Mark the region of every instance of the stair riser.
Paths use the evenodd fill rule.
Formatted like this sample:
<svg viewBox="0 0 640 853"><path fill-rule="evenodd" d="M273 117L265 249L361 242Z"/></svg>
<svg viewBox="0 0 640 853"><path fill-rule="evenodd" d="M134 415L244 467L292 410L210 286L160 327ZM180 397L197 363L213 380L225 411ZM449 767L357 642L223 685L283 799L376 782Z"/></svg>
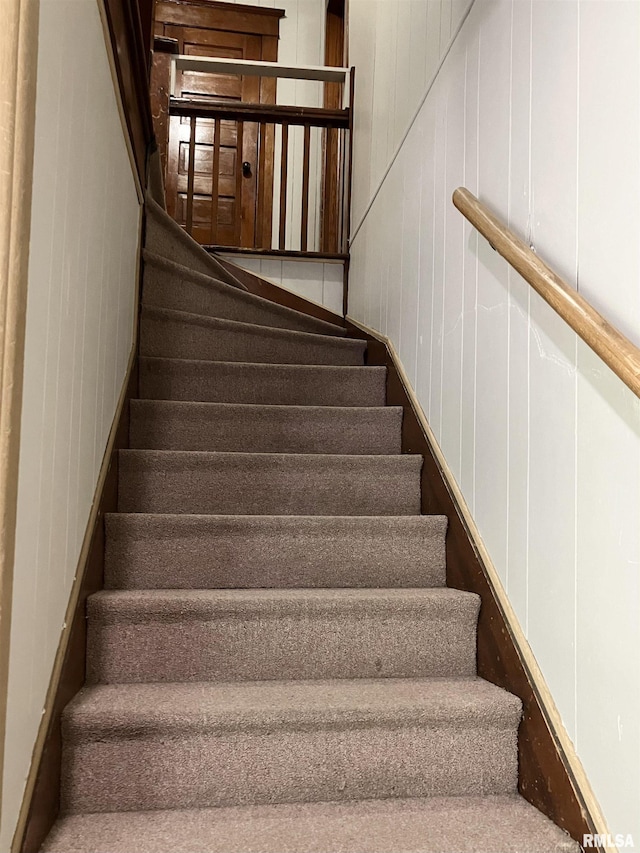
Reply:
<svg viewBox="0 0 640 853"><path fill-rule="evenodd" d="M126 738L65 745L62 809L74 812L94 812L201 807L280 802L335 801L374 798L444 795L502 794L515 792L517 771L516 732L515 728L410 725L358 728L345 726L310 730L272 730L260 732L195 733L178 735L165 730Z"/></svg>
<svg viewBox="0 0 640 853"><path fill-rule="evenodd" d="M195 281L183 276L177 279L173 269L165 269L154 263L145 263L143 300L146 304L219 318L298 331L340 335L340 327L331 328L329 325L301 315L296 317L279 310L272 304L259 302L254 298L228 285L220 285L212 281L207 283Z"/></svg>
<svg viewBox="0 0 640 853"><path fill-rule="evenodd" d="M341 519L313 524L317 519L276 519L238 520L190 519L178 516L154 521L152 517L125 519L109 516L106 520L106 552L105 581L107 588L118 589L188 588L327 587L436 587L445 585L444 527L411 529L383 519L355 528Z"/></svg>
<svg viewBox="0 0 640 853"><path fill-rule="evenodd" d="M220 328L194 322L182 322L147 316L143 314L141 323L140 352L144 356L221 361L290 364L362 365L364 361L363 349L340 340L336 343L329 337L322 341L313 336L301 339L296 337L277 336L263 332L257 333L245 331L241 328L235 329Z"/></svg>
<svg viewBox="0 0 640 853"><path fill-rule="evenodd" d="M326 377L320 372L310 370L299 373L293 369L266 368L241 365L217 365L204 363L148 361L142 358L140 368L140 396L145 399L264 404L330 406L384 406L386 399L386 376L383 370L362 368L345 371Z"/></svg>
<svg viewBox="0 0 640 853"><path fill-rule="evenodd" d="M275 412L216 409L212 412L199 407L196 412L174 407L142 403L131 407L130 448L151 449L217 451L296 453L387 455L401 453L401 411L386 409L372 413L362 410L337 412L326 410L284 412L280 409Z"/></svg>
<svg viewBox="0 0 640 853"><path fill-rule="evenodd" d="M397 614L392 607L377 615L368 615L365 607L353 612L338 612L332 615L274 614L257 613L245 618L232 615L208 621L185 620L136 623L112 621L105 623L95 616L89 619L88 646L89 680L94 683L264 680L269 679L322 679L347 678L469 676L475 674L477 605L473 599L468 606L434 616L427 613Z"/></svg>
<svg viewBox="0 0 640 853"><path fill-rule="evenodd" d="M305 463L267 467L256 464L242 465L230 460L211 467L197 458L192 461L182 459L175 465L138 463L120 454L119 512L263 515L416 515L420 513L420 469L400 463L417 457L380 457L386 461L398 461L398 466L366 464L361 466L344 463L311 466Z"/></svg>

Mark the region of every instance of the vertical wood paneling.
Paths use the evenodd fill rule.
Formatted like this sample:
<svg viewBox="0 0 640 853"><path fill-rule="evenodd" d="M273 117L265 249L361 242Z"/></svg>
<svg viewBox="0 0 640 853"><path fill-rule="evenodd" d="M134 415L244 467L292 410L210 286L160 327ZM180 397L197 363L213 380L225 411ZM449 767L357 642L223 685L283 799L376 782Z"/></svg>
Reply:
<svg viewBox="0 0 640 853"><path fill-rule="evenodd" d="M466 251L463 255L463 307L461 393L461 443L460 454L461 462L460 483L471 511L475 513L475 442L476 404L476 360L477 310L478 233L467 223L463 223L464 243ZM478 91L479 35L475 33L467 39L465 62L465 147L464 184L474 193L478 193Z"/></svg>
<svg viewBox="0 0 640 853"><path fill-rule="evenodd" d="M640 345L640 287L630 287L630 282L640 280L640 252L638 248L638 223L640 219L640 161L637 129L640 124L640 4L635 2L607 4L581 2L579 18L579 182L578 199L580 267L579 274L579 290L602 311L630 338Z"/></svg>
<svg viewBox="0 0 640 853"><path fill-rule="evenodd" d="M399 353L402 360L409 370L409 377L415 388L416 376L417 328L418 306L420 243L422 227L420 204L423 163L423 139L420 126L406 147L406 156L408 160L404 169L403 206L403 227L401 236L402 270L402 311L400 317Z"/></svg>
<svg viewBox="0 0 640 853"><path fill-rule="evenodd" d="M463 218L455 216L450 209L449 187L464 183L464 152L465 90L464 79L452 75L445 83L447 91L446 169L442 201L446 219L444 250L445 266L443 278L443 324L441 422L441 445L458 480L461 472L461 398L463 287L463 245L464 233Z"/></svg>
<svg viewBox="0 0 640 853"><path fill-rule="evenodd" d="M132 343L137 265L139 205L117 107L98 8L91 0L69 2L42 0L40 7L36 132L19 485L16 566L13 603L7 740L0 849L9 849L86 525L105 448Z"/></svg>
<svg viewBox="0 0 640 853"><path fill-rule="evenodd" d="M446 266L444 250L447 220L445 214L445 197L447 150L447 101L444 87L439 93L436 105L437 115L436 119L435 142L433 204L433 271L431 313L430 371L431 375L429 408L431 425L439 441L442 439L441 424L443 339L444 278Z"/></svg>
<svg viewBox="0 0 640 853"><path fill-rule="evenodd" d="M231 254L226 257L234 263L251 272L306 298L318 303L338 314L342 314L343 284L343 262L326 262L272 258L246 258Z"/></svg>
<svg viewBox="0 0 640 853"><path fill-rule="evenodd" d="M403 301L402 282L403 272L402 241L401 236L405 227L403 189L404 189L403 174L401 170L397 170L390 183L390 196L388 200L388 209L397 211L397 226L399 239L392 241L386 254L386 284L385 291L387 303L385 328L386 334L394 339L401 345L401 319L403 311Z"/></svg>
<svg viewBox="0 0 640 853"><path fill-rule="evenodd" d="M591 776L612 829L630 826L637 846L640 835L640 818L633 824L628 817L640 812L640 734L637 723L640 704L640 679L621 649L640 649L638 609L631 605L640 601L638 575L640 568L640 494L640 404L582 343L578 342L577 459L577 496L576 663L577 742L586 771ZM637 3L579 4L579 109L578 229L579 290L636 342L640 344L640 255L637 236L640 219L640 162L637 129L640 123L640 7ZM612 632L594 631L594 614L614 620Z"/></svg>
<svg viewBox="0 0 640 853"><path fill-rule="evenodd" d="M353 218L356 227L371 204L352 244L350 314L391 336L473 514L613 831L640 835L640 771L636 762L640 745L639 586L640 540L640 404L462 219L449 203L452 190L462 182L487 203L634 340L640 343L640 255L637 238L640 218L640 7L636 2L595 3L584 0L502 0L476 2L393 164L390 159L407 128L399 126L418 90L417 77L423 72L425 85L467 6L462 0L428 0L421 9L351 0L350 47L365 98L356 101ZM403 54L420 46L423 71ZM394 13L397 27L395 38L386 38Z"/></svg>
<svg viewBox="0 0 640 853"><path fill-rule="evenodd" d="M529 442L528 432L529 414L529 315L530 286L511 268L508 273L509 302L508 307L509 342L508 367L508 429L507 559L505 570L506 586L511 602L522 625L527 627L528 505ZM513 0L512 14L510 93L510 120L509 223L528 223L530 190L531 32L532 0Z"/></svg>
<svg viewBox="0 0 640 853"><path fill-rule="evenodd" d="M327 308L337 314L341 315L343 306L343 287L344 269L342 263L324 263L323 266L322 278L323 284L321 303Z"/></svg>
<svg viewBox="0 0 640 853"><path fill-rule="evenodd" d="M576 640L578 645L576 693L577 705L577 741L579 753L613 831L630 832L638 839L638 803L640 799L640 734L638 724L640 689L637 655L640 644L640 582L640 527L638 523L640 500L640 403L582 342L578 343L577 542L578 551L576 596L577 612ZM605 619L609 630L597 631L594 622Z"/></svg>
<svg viewBox="0 0 640 853"><path fill-rule="evenodd" d="M429 101L425 106L425 122L423 163L421 193L421 224L419 270L419 293L418 340L416 366L416 390L428 416L429 410L431 379L430 367L431 357L433 282L434 260L434 212L436 163L435 156L435 105Z"/></svg>
<svg viewBox="0 0 640 853"><path fill-rule="evenodd" d="M575 661L574 657L575 595L575 333L533 293L530 304L530 352L529 502L537 511L530 516L528 549L529 589L529 637L546 672L550 687L559 704L568 733L575 736ZM545 257L570 281L576 281L576 225L578 8L576 3L556 3L545 0L533 3L532 32L531 159L531 240L534 246L544 246ZM549 624L553 624L556 643L548 643Z"/></svg>
<svg viewBox="0 0 640 853"><path fill-rule="evenodd" d="M478 247L476 369L475 494L475 516L503 579L506 561L507 422L507 366L508 362L507 265L491 248L484 239L479 238ZM510 24L511 2L500 2L484 8L480 38L478 81L478 191L481 198L489 199L499 215L506 216L508 207L510 27L497 25L502 16Z"/></svg>

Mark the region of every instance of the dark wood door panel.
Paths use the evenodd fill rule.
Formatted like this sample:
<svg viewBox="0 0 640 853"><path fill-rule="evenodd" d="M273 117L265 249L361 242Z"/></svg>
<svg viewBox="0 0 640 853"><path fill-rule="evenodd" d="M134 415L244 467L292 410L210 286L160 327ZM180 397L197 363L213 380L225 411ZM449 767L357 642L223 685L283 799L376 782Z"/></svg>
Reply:
<svg viewBox="0 0 640 853"><path fill-rule="evenodd" d="M212 199L210 194L194 194L192 217L192 236L199 242L205 244L211 242L212 208ZM228 246L235 237L236 209L235 198L219 197L218 202L217 225L217 237L225 240ZM178 194L176 221L184 227L187 220L187 209L188 203L186 191Z"/></svg>
<svg viewBox="0 0 640 853"><path fill-rule="evenodd" d="M207 0L201 3L196 0L188 2L171 2L171 0L157 0L155 19L165 24L173 24L252 34L279 37L279 19L285 15L284 10L211 2Z"/></svg>
<svg viewBox="0 0 640 853"><path fill-rule="evenodd" d="M194 196L191 213L192 236L202 242L233 246L258 246L271 235L271 202L273 167L273 128L263 129L262 151L259 146L258 124L224 120L218 123L220 139L216 140L215 120L197 119L193 142L191 138L191 119L174 117L170 118L167 151L166 194L169 213L184 226L188 222L186 194L189 181L190 149L193 144L193 167L192 182ZM156 7L156 33L176 40L180 54L251 60L276 60L278 27L283 11L215 3L158 1ZM176 73L175 96L222 102L275 103L275 79L188 71ZM217 206L211 195L217 192ZM218 167L215 179L213 172L216 162ZM243 172L242 164L249 164Z"/></svg>

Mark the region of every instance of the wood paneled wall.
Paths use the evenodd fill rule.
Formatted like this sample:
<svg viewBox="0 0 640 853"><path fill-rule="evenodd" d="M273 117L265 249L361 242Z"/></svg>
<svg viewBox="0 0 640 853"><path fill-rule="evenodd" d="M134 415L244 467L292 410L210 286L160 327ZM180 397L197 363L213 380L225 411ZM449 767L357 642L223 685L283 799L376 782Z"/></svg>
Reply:
<svg viewBox="0 0 640 853"><path fill-rule="evenodd" d="M140 214L136 184L120 118L98 7L94 0L41 0L36 105L36 128L19 481L17 537L9 675L9 692L0 849L9 851L39 727L96 485L133 342Z"/></svg>
<svg viewBox="0 0 640 853"><path fill-rule="evenodd" d="M450 202L457 185L467 185L630 338L640 344L640 256L637 245L640 208L640 3L593 3L582 0L476 0L428 92L420 87L442 60L467 6L434 0L424 3L350 1L350 57L358 69L354 171L354 236L350 271L350 315L392 338L438 442L461 489L558 708L566 734L574 746L612 832L640 834L640 665L640 597L637 590L640 554L640 402L475 232Z"/></svg>

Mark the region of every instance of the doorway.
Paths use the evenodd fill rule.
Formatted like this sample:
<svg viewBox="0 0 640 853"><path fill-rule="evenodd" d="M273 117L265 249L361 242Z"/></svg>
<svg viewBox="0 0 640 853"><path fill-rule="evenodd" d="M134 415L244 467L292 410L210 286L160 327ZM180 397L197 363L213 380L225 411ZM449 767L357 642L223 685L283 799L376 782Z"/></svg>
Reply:
<svg viewBox="0 0 640 853"><path fill-rule="evenodd" d="M258 246L271 237L271 205L270 201L273 152L273 128L268 128L262 140L271 167L260 172L258 165L260 155L258 125L228 120L198 119L194 151L193 185L194 193L191 214L191 234L203 245L238 246ZM154 33L157 39L172 43L175 53L186 55L247 60L277 61L279 24L285 10L197 0L160 0L156 3ZM276 79L178 70L175 81L175 96L218 104L227 104L235 102L273 104L276 98ZM180 225L186 226L190 139L190 118L171 115L165 129L165 182L167 210ZM216 123L220 135L218 155L214 158ZM257 199L269 196L269 203L257 206ZM153 88L163 84L168 88L168 80L154 81ZM257 221L258 206L264 211L261 221ZM212 172L217 159L217 181ZM217 204L212 204L214 191L217 195Z"/></svg>

